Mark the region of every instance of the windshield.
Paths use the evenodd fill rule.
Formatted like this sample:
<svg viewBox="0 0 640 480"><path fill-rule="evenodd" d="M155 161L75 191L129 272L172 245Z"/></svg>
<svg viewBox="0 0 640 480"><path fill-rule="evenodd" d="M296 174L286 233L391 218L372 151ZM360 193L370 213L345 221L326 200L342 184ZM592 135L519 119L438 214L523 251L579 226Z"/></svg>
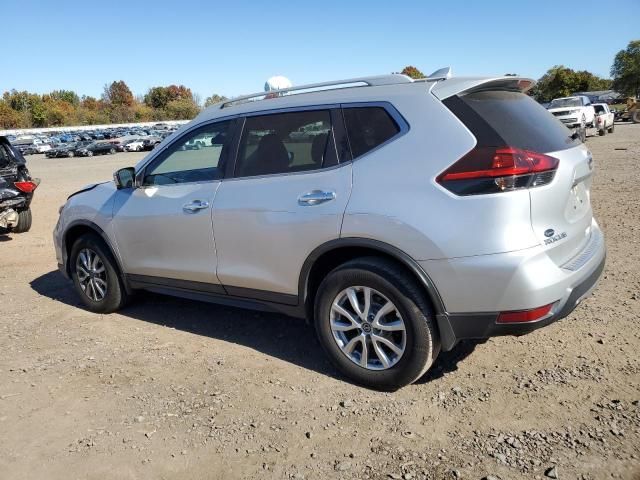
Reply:
<svg viewBox="0 0 640 480"><path fill-rule="evenodd" d="M561 98L559 99L554 99L549 106L549 108L575 107L581 107L582 105L580 98Z"/></svg>

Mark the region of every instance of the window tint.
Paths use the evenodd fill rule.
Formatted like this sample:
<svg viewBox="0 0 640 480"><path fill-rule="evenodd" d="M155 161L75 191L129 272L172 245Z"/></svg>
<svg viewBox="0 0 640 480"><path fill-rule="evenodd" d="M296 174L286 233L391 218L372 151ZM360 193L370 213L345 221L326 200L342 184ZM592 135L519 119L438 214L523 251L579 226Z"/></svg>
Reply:
<svg viewBox="0 0 640 480"><path fill-rule="evenodd" d="M506 91L480 91L461 96L450 97L443 102L468 127L477 138L479 146L500 146L505 145L545 153L567 149L577 145L579 141L571 137L572 132L550 113L530 97L520 92Z"/></svg>
<svg viewBox="0 0 640 480"><path fill-rule="evenodd" d="M353 156L353 158L357 158L380 145L399 133L400 129L398 125L384 108L380 107L355 107L353 108L344 108L343 110L346 128Z"/></svg>
<svg viewBox="0 0 640 480"><path fill-rule="evenodd" d="M604 106L600 105L594 105L595 112L599 114L604 113L605 113L605 111Z"/></svg>
<svg viewBox="0 0 640 480"><path fill-rule="evenodd" d="M328 146L332 144L330 111L326 110L318 110L247 117L240 144L235 174L239 177L283 173L318 169L327 164L327 158L329 154L335 155Z"/></svg>
<svg viewBox="0 0 640 480"><path fill-rule="evenodd" d="M163 185L179 183L215 180L222 177L224 167L221 161L226 153L226 142L231 124L230 120L202 127L182 137L172 144L145 172L144 185Z"/></svg>

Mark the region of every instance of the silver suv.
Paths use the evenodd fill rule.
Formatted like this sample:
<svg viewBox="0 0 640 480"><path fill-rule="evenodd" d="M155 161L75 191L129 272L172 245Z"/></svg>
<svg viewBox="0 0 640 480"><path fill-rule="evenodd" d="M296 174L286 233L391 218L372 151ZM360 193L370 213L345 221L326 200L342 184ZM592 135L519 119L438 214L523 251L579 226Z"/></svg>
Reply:
<svg viewBox="0 0 640 480"><path fill-rule="evenodd" d="M454 78L444 72L416 82L400 74L312 85L240 98L212 106L157 147L135 167L117 170L112 181L89 186L69 197L54 232L59 269L72 280L86 307L95 312L112 312L122 307L137 289L244 307L273 310L308 320L334 365L354 382L382 390L393 390L415 381L427 371L441 350L451 350L459 340L524 334L568 315L595 285L605 265L605 244L589 203L594 162L588 149L547 111L524 93L533 81L515 77Z"/></svg>

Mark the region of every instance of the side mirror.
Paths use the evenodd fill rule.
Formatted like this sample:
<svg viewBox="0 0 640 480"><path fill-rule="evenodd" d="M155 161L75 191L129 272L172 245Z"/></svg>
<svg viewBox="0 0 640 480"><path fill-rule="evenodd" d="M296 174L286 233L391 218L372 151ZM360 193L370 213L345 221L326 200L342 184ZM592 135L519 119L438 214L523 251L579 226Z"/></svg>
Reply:
<svg viewBox="0 0 640 480"><path fill-rule="evenodd" d="M113 176L117 189L132 188L135 183L135 169L132 167L126 167L128 168L123 168L115 172Z"/></svg>

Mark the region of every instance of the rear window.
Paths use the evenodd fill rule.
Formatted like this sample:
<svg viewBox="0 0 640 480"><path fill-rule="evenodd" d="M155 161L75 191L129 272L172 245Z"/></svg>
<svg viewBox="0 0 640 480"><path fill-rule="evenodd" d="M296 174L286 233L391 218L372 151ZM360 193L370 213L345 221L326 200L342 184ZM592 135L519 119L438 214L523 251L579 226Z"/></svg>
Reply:
<svg viewBox="0 0 640 480"><path fill-rule="evenodd" d="M400 128L384 107L352 107L343 109L345 124L352 153L354 159L366 153L384 143L400 132Z"/></svg>
<svg viewBox="0 0 640 480"><path fill-rule="evenodd" d="M599 114L604 113L605 113L605 111L604 106L600 105L594 105L595 112Z"/></svg>
<svg viewBox="0 0 640 480"><path fill-rule="evenodd" d="M480 91L464 95L451 97L444 101L445 105L468 127L477 138L479 146L510 146L543 153L558 151L570 148L579 144L579 140L573 138L571 131L533 99L519 92L505 91Z"/></svg>

